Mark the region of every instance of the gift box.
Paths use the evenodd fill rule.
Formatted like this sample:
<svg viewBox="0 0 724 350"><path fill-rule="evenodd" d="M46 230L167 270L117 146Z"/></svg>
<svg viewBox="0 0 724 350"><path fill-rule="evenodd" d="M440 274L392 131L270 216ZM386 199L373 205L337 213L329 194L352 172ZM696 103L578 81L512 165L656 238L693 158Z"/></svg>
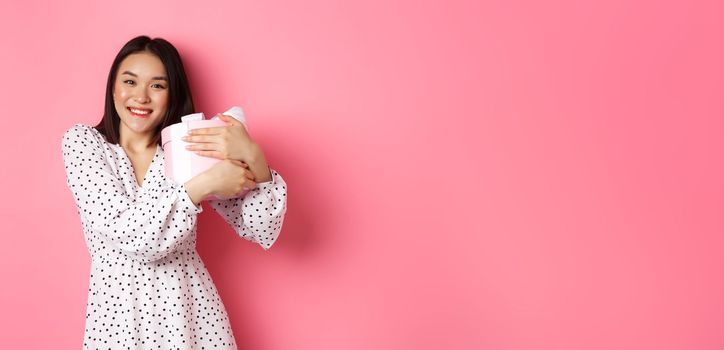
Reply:
<svg viewBox="0 0 724 350"><path fill-rule="evenodd" d="M217 117L206 119L203 113L195 113L181 117L182 121L165 127L161 132L162 148L164 154L165 174L171 180L179 184L183 184L195 176L205 171L221 160L216 158L201 156L185 148L188 143L180 139L187 135L189 130L213 127L225 126L228 124ZM240 107L233 107L222 114L231 116L243 123L245 127L247 126L243 111ZM248 190L234 196L229 198L236 198L245 196ZM226 199L212 195L204 199Z"/></svg>

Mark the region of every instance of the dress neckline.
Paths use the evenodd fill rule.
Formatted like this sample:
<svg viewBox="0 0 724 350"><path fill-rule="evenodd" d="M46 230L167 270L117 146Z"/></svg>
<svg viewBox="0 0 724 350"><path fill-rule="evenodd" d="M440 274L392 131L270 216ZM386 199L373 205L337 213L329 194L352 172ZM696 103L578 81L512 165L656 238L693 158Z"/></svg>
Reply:
<svg viewBox="0 0 724 350"><path fill-rule="evenodd" d="M132 181L135 186L137 190L143 188L146 183L148 178L152 171L161 147L157 145L153 156L147 170L143 177L141 185L139 185L136 178L135 168L134 168L129 156L120 144L117 144L118 149L120 150L128 165L131 172Z"/></svg>

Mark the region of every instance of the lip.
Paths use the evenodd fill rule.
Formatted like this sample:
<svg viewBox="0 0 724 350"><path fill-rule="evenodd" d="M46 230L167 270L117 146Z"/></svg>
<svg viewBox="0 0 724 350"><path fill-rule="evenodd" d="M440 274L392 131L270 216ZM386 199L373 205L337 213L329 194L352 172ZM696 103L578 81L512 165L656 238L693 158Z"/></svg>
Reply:
<svg viewBox="0 0 724 350"><path fill-rule="evenodd" d="M147 108L127 107L127 109L131 115L132 115L139 118L148 118L153 110L148 108ZM149 113L147 114L137 114L131 111L131 109L138 110L149 111Z"/></svg>

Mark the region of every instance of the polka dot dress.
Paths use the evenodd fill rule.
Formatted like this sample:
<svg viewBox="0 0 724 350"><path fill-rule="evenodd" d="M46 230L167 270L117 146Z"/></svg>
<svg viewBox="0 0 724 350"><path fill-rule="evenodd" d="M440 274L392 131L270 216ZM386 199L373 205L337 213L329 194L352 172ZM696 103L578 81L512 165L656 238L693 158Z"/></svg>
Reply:
<svg viewBox="0 0 724 350"><path fill-rule="evenodd" d="M237 349L227 313L206 268L196 250L196 231L197 215L203 211L203 207L196 207L189 197L183 184L176 184L164 176L164 155L159 146L140 187L137 183L132 165L124 150L118 144L111 144L93 127L83 124L76 124L65 132L62 139L62 151L68 187L73 194L87 246L92 257L84 339L84 349ZM272 180L258 185L244 197L225 200L211 200L207 202L242 237L261 246L265 250L270 248L280 233L286 208L286 184L277 172L271 169Z"/></svg>

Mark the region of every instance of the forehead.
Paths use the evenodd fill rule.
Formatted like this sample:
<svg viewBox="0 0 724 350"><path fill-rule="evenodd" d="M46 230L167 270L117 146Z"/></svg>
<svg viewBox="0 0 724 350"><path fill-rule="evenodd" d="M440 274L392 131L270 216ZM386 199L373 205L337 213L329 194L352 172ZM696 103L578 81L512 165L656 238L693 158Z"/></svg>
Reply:
<svg viewBox="0 0 724 350"><path fill-rule="evenodd" d="M128 71L135 74L141 78L146 78L150 79L151 77L166 76L166 71L164 65L158 57L150 53L144 52L135 53L128 56L123 60L119 66L118 73L119 77L123 72Z"/></svg>

